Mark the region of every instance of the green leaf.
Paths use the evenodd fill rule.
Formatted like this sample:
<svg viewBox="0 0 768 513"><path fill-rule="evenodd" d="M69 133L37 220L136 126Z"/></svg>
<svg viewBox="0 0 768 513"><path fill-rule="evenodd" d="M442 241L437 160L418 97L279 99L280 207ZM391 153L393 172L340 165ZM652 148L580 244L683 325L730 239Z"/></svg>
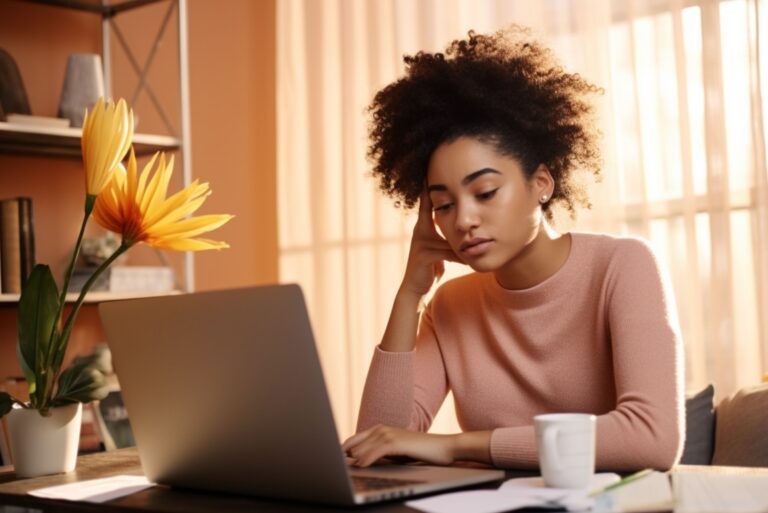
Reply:
<svg viewBox="0 0 768 513"><path fill-rule="evenodd" d="M17 355L20 365L29 385L30 397L34 394L39 386L43 386L42 380L45 369L51 334L56 322L58 306L58 293L55 281L49 267L45 265L36 265L24 285L22 291L18 309L18 330Z"/></svg>
<svg viewBox="0 0 768 513"><path fill-rule="evenodd" d="M91 365L93 358L79 358L62 373L59 379L57 391L51 405L56 406L77 402L87 403L99 399L103 399L108 394L108 383L103 373Z"/></svg>
<svg viewBox="0 0 768 513"><path fill-rule="evenodd" d="M4 416L10 412L15 401L11 397L8 393L4 392L0 392L0 417Z"/></svg>
<svg viewBox="0 0 768 513"><path fill-rule="evenodd" d="M97 359L95 354L84 356L78 356L72 361L67 369L60 374L57 392L58 394L71 390L77 380L86 369L90 367L94 367L93 363Z"/></svg>

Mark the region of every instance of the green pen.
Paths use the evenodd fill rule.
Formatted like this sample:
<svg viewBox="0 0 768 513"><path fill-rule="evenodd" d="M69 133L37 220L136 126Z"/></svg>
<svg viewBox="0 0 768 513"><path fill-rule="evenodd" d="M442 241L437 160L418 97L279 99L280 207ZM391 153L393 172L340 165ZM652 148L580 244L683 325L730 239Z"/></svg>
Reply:
<svg viewBox="0 0 768 513"><path fill-rule="evenodd" d="M625 485L631 482L635 481L648 475L652 473L654 469L644 469L619 480L618 482L614 483L592 492L588 495L591 497L604 493Z"/></svg>

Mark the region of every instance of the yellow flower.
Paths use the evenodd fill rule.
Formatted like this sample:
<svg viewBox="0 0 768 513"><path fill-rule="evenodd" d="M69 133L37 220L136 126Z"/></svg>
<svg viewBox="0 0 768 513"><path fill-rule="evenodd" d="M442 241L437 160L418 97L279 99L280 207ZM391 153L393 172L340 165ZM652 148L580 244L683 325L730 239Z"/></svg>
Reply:
<svg viewBox="0 0 768 513"><path fill-rule="evenodd" d="M120 170L114 173L111 181L97 199L93 214L97 222L106 229L121 234L124 244L129 246L139 242L143 242L157 248L187 251L228 248L228 243L197 238L200 234L216 229L234 217L230 215L208 215L186 218L200 207L210 193L207 183L200 184L197 179L186 188L167 198L166 195L173 168L173 156L167 164L163 153L156 153L137 178L136 154L131 150L126 173ZM149 179L156 160L159 164Z"/></svg>
<svg viewBox="0 0 768 513"><path fill-rule="evenodd" d="M120 99L116 105L111 100L105 104L103 98L99 98L91 113L86 111L83 127L81 142L81 149L86 172L86 190L88 195L97 196L107 184L118 165L124 158L130 147L133 134L133 111L128 109L125 100Z"/></svg>

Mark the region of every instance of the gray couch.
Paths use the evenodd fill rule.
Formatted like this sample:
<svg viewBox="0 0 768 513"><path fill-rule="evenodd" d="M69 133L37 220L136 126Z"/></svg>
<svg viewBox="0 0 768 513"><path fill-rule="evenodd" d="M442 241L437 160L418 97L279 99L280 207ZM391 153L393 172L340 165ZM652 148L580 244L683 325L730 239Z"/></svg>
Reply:
<svg viewBox="0 0 768 513"><path fill-rule="evenodd" d="M686 440L680 464L737 466L752 467L768 467L768 383L742 389L714 405L714 387L710 385L699 393L688 398L686 402Z"/></svg>

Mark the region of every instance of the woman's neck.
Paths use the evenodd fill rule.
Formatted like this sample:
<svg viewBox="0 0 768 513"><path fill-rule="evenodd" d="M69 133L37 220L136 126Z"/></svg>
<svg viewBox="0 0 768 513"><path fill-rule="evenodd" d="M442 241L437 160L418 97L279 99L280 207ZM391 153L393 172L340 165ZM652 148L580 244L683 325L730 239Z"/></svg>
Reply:
<svg viewBox="0 0 768 513"><path fill-rule="evenodd" d="M556 231L543 219L537 234L533 241L529 244L516 256L494 272L495 277L500 286L509 290L520 290L530 288L542 282L556 273L566 262L570 253L571 243L571 234L562 235Z"/></svg>

